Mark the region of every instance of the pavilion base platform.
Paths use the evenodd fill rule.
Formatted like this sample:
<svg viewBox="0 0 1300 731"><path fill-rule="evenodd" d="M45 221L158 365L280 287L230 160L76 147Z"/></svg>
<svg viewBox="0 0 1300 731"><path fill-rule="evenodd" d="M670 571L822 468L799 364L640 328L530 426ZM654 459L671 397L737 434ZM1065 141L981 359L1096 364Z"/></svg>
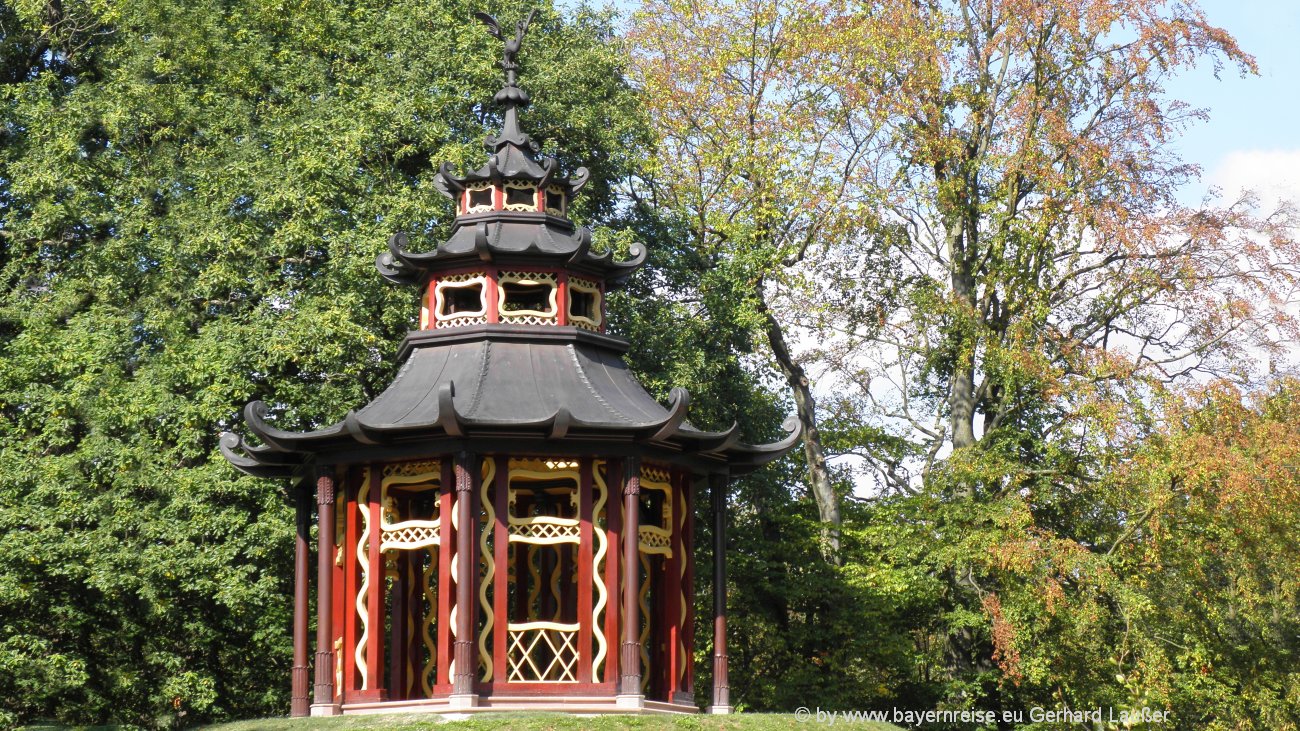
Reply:
<svg viewBox="0 0 1300 731"><path fill-rule="evenodd" d="M342 714L347 715L414 713L459 714L512 711L555 712L583 715L618 714L695 714L700 712L697 706L685 703L644 700L638 708L618 704L616 696L497 696L479 696L474 706L454 705L449 696L435 698L393 701L348 703L342 705Z"/></svg>

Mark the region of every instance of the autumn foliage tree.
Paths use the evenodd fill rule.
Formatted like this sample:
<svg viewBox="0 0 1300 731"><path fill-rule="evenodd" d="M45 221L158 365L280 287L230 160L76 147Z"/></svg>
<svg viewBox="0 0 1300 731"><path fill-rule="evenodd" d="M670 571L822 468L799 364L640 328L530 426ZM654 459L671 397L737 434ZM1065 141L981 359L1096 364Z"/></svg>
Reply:
<svg viewBox="0 0 1300 731"><path fill-rule="evenodd" d="M919 561L944 583L918 642L926 669L944 678L943 703L999 707L1137 703L1141 697L1134 653L1111 656L1106 645L1132 633L1123 604L1145 581L1113 565L1140 533L1129 510L1107 511L1106 481L1135 457L1129 448L1167 425L1155 401L1206 380L1253 384L1261 361L1297 332L1289 307L1300 266L1295 215L1289 208L1260 212L1251 198L1186 207L1176 195L1199 171L1179 159L1172 141L1203 112L1164 93L1168 78L1199 63L1250 74L1255 62L1191 3L1101 0L1032 2L700 3L652 0L638 16L629 39L661 146L641 201L675 212L724 280L748 284L756 322L808 425L812 494L823 504L817 460L840 455L857 459L859 491L898 533L877 546L891 566ZM928 546L919 557L904 542Z"/></svg>

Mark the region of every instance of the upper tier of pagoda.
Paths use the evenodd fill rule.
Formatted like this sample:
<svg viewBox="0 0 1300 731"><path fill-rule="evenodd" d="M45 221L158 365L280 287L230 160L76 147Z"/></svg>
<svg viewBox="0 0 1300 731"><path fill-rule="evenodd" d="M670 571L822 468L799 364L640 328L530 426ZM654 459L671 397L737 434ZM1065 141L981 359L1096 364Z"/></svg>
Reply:
<svg viewBox="0 0 1300 731"><path fill-rule="evenodd" d="M519 24L515 39L506 39L504 60L505 84L493 99L503 110L503 131L484 140L490 154L484 166L459 176L444 162L433 180L436 188L457 205L451 236L432 251L420 253L407 250L408 236L398 233L389 240L389 251L378 256L377 267L383 276L393 282L421 284L435 272L481 262L552 265L592 277L608 287L618 286L645 261L646 251L639 245L632 247L630 261L616 261L610 253L598 255L591 251L591 231L586 227L576 227L568 217L569 205L590 179L590 172L582 166L571 175L562 175L556 158L540 155L540 146L519 127L519 112L530 104L529 94L517 85L519 44L533 15ZM482 13L478 14L499 40L502 36L494 20Z"/></svg>
<svg viewBox="0 0 1300 731"><path fill-rule="evenodd" d="M528 105L528 95L518 87L516 54L529 21L520 22L514 39L503 39L494 20L482 16L505 46L505 84L494 100L505 109L502 132L488 137L489 162L472 173L457 177L444 163L435 179L437 187L456 203L456 218L449 238L428 253L411 252L406 234L394 234L376 266L389 281L421 286L419 329L407 336L397 357L402 366L393 382L374 400L334 424L302 433L282 430L267 422L268 409L256 400L245 409L245 423L263 444L251 446L235 434L222 435L221 448L227 459L242 472L262 476L288 476L308 466L413 457L470 443L489 452L535 451L558 455L640 455L705 471L748 472L787 453L799 438L797 422L787 421L787 438L765 445L741 444L738 424L719 432L699 430L686 419L689 397L684 389L673 389L669 407L659 404L637 381L622 358L629 343L606 332L605 293L620 284L645 261L645 249L635 245L627 262L591 252L591 232L568 219L568 205L590 177L586 168L564 177L553 158L539 158L539 146L519 128L519 111Z"/></svg>

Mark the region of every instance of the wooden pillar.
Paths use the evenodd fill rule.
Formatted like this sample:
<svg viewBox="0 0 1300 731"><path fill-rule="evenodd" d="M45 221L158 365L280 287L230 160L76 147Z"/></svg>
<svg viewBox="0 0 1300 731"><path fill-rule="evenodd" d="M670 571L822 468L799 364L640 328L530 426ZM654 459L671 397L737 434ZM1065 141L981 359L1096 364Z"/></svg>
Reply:
<svg viewBox="0 0 1300 731"><path fill-rule="evenodd" d="M494 621L493 640L493 682L503 684L507 682L507 645L510 614L508 606L509 583L508 562L510 554L509 529L510 508L508 499L509 461L507 457L497 457L493 498L495 516L493 554L494 567L493 602ZM515 591L520 592L522 584L517 578ZM520 576L520 568L516 562L516 577Z"/></svg>
<svg viewBox="0 0 1300 731"><path fill-rule="evenodd" d="M291 717L303 717L309 715L310 698L309 686L308 642L309 580L310 494L307 484L298 484L295 494L296 528L293 633L293 663L291 681Z"/></svg>
<svg viewBox="0 0 1300 731"><path fill-rule="evenodd" d="M668 500L671 506L670 541L671 554L664 562L664 581L661 586L664 599L660 616L663 623L664 661L663 671L659 674L663 681L662 692L665 701L672 702L678 689L684 659L681 654L681 632L683 624L682 600L683 536L683 502L680 495L683 483L678 472L672 472L669 479L671 490Z"/></svg>
<svg viewBox="0 0 1300 731"><path fill-rule="evenodd" d="M728 662L726 642L726 492L729 478L724 473L710 476L714 535L713 577L714 587L714 663L713 694L710 712L716 714L727 714L732 712L729 697Z"/></svg>
<svg viewBox="0 0 1300 731"><path fill-rule="evenodd" d="M621 648L621 686L619 692L621 706L639 707L644 705L644 697L641 690L642 672L640 654L641 648L639 636L640 625L638 604L639 550L639 527L640 461L638 457L627 459L623 485L624 510L623 521L623 640Z"/></svg>
<svg viewBox="0 0 1300 731"><path fill-rule="evenodd" d="M684 507L683 560L687 562L686 567L683 590L686 612L683 622L684 655L683 702L694 704L694 669L695 607L694 581L695 573L695 526L694 513L696 505L696 483L689 473L682 476L682 503Z"/></svg>
<svg viewBox="0 0 1300 731"><path fill-rule="evenodd" d="M477 664L474 649L474 636L476 611L475 588L478 573L475 561L474 539L477 533L478 521L473 509L474 484L478 473L478 458L466 450L456 454L454 469L455 473L456 505L458 520L456 535L457 580L456 585L456 639L453 646L455 670L452 679L451 705L455 707L476 706L478 701L474 686Z"/></svg>
<svg viewBox="0 0 1300 731"><path fill-rule="evenodd" d="M314 716L340 715L341 710L334 697L334 653L332 645L332 614L335 522L334 515L334 481L331 474L323 471L317 478L318 537L317 635L314 700L309 712Z"/></svg>

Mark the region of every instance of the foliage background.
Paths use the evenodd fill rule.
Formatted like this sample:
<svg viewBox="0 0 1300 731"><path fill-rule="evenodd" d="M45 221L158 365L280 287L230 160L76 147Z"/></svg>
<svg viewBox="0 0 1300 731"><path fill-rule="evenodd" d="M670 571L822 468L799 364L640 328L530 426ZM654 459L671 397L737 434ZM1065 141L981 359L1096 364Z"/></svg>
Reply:
<svg viewBox="0 0 1300 731"><path fill-rule="evenodd" d="M290 428L326 424L374 395L392 374L391 354L415 318L413 295L377 278L372 261L394 229L443 236L451 211L430 184L437 163L477 164L495 116L482 103L497 89L496 51L464 2L85 0L24 0L0 4L0 707L0 727L40 719L163 727L286 712L292 517L279 486L239 476L216 453L216 434L237 425L241 405L262 398ZM733 699L746 710L913 708L1168 707L1178 729L1295 729L1300 721L1300 596L1295 575L1300 483L1295 381L1271 380L1149 389L1123 411L1098 411L1108 447L1081 455L1038 454L1035 420L942 462L920 491L854 495L854 479L832 465L826 476L839 511L836 551L827 553L825 496L809 488L807 460L798 457L731 486L729 536ZM769 439L787 411L788 373L774 362L761 285L781 259L761 236L705 247L692 232L691 208L674 204L643 162L665 149L645 101L656 89L631 87L626 47L610 14L582 8L562 14L545 4L525 46L523 82L536 101L523 123L571 168L586 164L594 175L575 211L608 247L647 242L651 263L611 305L613 326L636 344L630 359L652 393L683 385L693 393L693 422L709 428L740 420L750 441ZM834 400L819 413L830 453L897 447L872 413ZM1089 479L1058 481L1025 476L1026 458L1086 462ZM872 278L843 270L841 306L854 308L889 271L887 258ZM699 622L697 695L707 701L710 637ZM488 3L498 18L523 17L524 3ZM707 572L700 572L699 607L709 607ZM698 560L707 566L711 544L701 536Z"/></svg>

